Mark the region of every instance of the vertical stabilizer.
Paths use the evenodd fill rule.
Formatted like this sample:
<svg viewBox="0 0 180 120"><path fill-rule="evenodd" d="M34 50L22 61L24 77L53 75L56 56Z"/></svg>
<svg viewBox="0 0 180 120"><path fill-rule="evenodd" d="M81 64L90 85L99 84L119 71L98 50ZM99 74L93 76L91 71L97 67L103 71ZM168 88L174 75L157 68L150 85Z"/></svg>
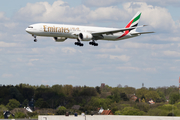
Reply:
<svg viewBox="0 0 180 120"><path fill-rule="evenodd" d="M127 25L126 28L133 27L137 27L138 25L139 19L140 21L141 12L137 12L136 14L130 21ZM129 32L135 32L137 30L135 29L134 29Z"/></svg>

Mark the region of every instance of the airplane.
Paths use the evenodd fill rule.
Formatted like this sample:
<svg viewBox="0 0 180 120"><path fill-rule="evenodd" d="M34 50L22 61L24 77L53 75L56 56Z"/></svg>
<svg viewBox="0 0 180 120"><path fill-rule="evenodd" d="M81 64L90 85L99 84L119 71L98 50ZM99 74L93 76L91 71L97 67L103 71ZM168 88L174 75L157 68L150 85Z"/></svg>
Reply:
<svg viewBox="0 0 180 120"><path fill-rule="evenodd" d="M139 35L144 34L155 33L153 32L136 32L136 29L139 27L143 27L148 25L138 26L138 24L141 14L141 12L137 12L136 14L130 21L126 26L125 28L113 28L99 27L85 26L73 25L55 24L42 23L34 24L30 25L27 29L26 27L26 32L30 34L34 37L34 42L38 42L37 41L36 37L38 36L53 37L56 42L63 42L68 38L73 39L77 39L77 42L73 43L78 46L83 46L83 43L80 41L90 41L89 44L95 46L99 46L97 45L99 44L94 41L100 40L104 40L115 41L122 40L134 37L141 36Z"/></svg>

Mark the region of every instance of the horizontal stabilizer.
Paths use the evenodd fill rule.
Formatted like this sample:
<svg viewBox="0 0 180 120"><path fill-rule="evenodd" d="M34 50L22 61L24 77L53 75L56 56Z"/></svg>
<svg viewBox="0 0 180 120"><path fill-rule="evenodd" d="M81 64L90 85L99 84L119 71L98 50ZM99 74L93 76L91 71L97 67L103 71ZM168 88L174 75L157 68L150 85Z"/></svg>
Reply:
<svg viewBox="0 0 180 120"><path fill-rule="evenodd" d="M138 35L145 34L156 33L154 32L138 32L136 33L129 33L132 35Z"/></svg>

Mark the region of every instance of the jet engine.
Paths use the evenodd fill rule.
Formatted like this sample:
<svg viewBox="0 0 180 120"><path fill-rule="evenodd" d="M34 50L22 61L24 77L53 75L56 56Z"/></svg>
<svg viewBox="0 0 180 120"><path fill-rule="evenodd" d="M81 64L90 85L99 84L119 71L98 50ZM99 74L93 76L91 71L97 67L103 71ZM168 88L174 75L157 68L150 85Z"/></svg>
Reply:
<svg viewBox="0 0 180 120"><path fill-rule="evenodd" d="M68 38L65 37L53 37L56 42L63 42Z"/></svg>
<svg viewBox="0 0 180 120"><path fill-rule="evenodd" d="M80 41L88 41L92 40L93 37L92 34L84 32L83 33L79 33L78 38Z"/></svg>

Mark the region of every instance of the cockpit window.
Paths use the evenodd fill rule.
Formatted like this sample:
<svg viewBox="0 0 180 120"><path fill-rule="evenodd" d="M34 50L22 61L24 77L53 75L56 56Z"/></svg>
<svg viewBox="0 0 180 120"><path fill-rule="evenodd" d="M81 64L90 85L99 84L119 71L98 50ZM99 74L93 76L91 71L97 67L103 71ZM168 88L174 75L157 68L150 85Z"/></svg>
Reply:
<svg viewBox="0 0 180 120"><path fill-rule="evenodd" d="M34 28L31 26L27 27L30 28Z"/></svg>

